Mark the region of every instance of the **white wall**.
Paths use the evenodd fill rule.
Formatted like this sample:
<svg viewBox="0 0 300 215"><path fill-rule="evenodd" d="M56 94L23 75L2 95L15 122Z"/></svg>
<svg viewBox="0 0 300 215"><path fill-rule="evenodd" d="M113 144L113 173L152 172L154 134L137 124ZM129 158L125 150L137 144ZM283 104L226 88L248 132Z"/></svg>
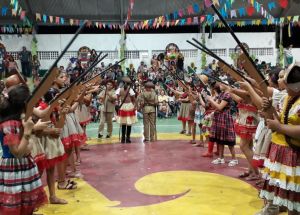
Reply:
<svg viewBox="0 0 300 215"><path fill-rule="evenodd" d="M194 37L200 40L201 34L193 33L188 34L127 34L127 50L135 51L139 50L148 51L148 59L144 59L148 65L149 64L152 52L152 50L164 50L167 44L171 43L175 43L183 50L196 49L186 42L186 40L190 40ZM96 50L111 51L115 51L119 50L120 35L116 34L87 34L83 35L79 35L68 51L77 51L80 47L85 45ZM274 55L270 56L257 56L260 60L276 64L277 52L275 48L275 32L271 33L236 33L241 42L246 42L250 48L274 48ZM38 51L61 51L73 35L59 34L52 34L50 35L37 35L38 45ZM206 44L208 48L216 49L225 48L227 49L227 56L221 57L230 63L233 63L229 55L229 48L233 48L237 45L229 33L214 33L212 39L207 39ZM30 49L32 36L30 35L19 37L15 35L1 35L2 41L0 41L2 43L6 46L7 51L19 51L23 45ZM199 69L201 62L201 53L198 51L197 57L185 58L185 65L195 62ZM54 60L41 60L42 68L48 68ZM132 63L137 67L139 63L142 59L128 59L126 63ZM59 65L66 65L68 60L62 59ZM294 49L295 57L300 55L300 50ZM104 62L113 62L117 59L108 59ZM208 58L209 63L212 59Z"/></svg>

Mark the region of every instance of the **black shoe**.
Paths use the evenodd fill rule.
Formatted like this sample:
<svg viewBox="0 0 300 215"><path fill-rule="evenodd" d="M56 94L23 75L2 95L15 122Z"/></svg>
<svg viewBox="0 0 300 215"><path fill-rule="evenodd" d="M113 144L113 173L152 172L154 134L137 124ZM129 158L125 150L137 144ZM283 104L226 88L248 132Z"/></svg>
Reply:
<svg viewBox="0 0 300 215"><path fill-rule="evenodd" d="M107 135L106 138L111 138L111 136L109 135Z"/></svg>
<svg viewBox="0 0 300 215"><path fill-rule="evenodd" d="M125 140L122 139L121 142L123 144L125 144Z"/></svg>
<svg viewBox="0 0 300 215"><path fill-rule="evenodd" d="M98 132L98 137L99 139L103 137L103 135L99 133Z"/></svg>
<svg viewBox="0 0 300 215"><path fill-rule="evenodd" d="M131 140L130 139L126 139L126 143L131 143Z"/></svg>
<svg viewBox="0 0 300 215"><path fill-rule="evenodd" d="M145 138L143 142L146 143L150 141L146 139Z"/></svg>

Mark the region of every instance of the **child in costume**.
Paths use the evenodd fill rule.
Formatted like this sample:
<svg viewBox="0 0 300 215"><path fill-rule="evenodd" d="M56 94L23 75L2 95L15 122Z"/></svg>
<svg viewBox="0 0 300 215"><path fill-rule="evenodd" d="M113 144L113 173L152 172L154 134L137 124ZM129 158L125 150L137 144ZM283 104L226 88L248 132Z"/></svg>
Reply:
<svg viewBox="0 0 300 215"><path fill-rule="evenodd" d="M267 211L270 204L287 207L289 215L295 215L300 213L300 192L299 188L300 184L298 179L300 175L298 170L300 167L300 142L299 138L300 128L300 63L293 63L286 71L285 81L288 94L284 99L282 109L278 117L277 113L271 107L271 103L266 97L263 101L263 106L264 110L268 110L266 123L269 129L273 130L270 146L264 163L265 167L263 174L264 184L259 196L267 200L266 206L257 215L264 215L271 214Z"/></svg>
<svg viewBox="0 0 300 215"><path fill-rule="evenodd" d="M30 94L29 89L23 85L17 85L8 90L8 98L1 97L0 112L1 119L0 126L0 131L1 145L3 152L2 158L0 160L0 214L11 215L32 215L35 210L47 202L47 197L41 182L40 175L36 164L30 155L31 148L29 142L30 137L34 128L34 124L31 118L26 121L21 119L21 115L24 111L25 107L25 102Z"/></svg>
<svg viewBox="0 0 300 215"><path fill-rule="evenodd" d="M236 142L236 138L234 130L234 126L233 119L230 113L230 107L231 99L230 94L226 93L224 85L220 83L216 83L214 87L218 94L215 101L212 96L207 96L207 99L215 110L214 111L212 125L210 131L210 135L209 142L215 142L218 144L219 152L219 158L218 158L211 162L214 164L225 164L224 155L224 145L228 145L230 151L232 156L232 160L228 164L228 166L234 166L238 164L238 161L235 156L235 151L234 147Z"/></svg>

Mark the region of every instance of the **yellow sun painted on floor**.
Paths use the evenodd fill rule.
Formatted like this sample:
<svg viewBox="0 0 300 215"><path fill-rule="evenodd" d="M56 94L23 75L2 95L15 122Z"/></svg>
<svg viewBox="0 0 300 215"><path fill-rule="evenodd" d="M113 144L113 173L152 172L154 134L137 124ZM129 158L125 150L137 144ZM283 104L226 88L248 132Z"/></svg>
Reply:
<svg viewBox="0 0 300 215"><path fill-rule="evenodd" d="M69 205L47 205L38 212L47 215L102 215L194 215L252 215L259 211L263 204L262 200L258 199L258 191L250 185L240 180L217 174L195 171L169 171L150 174L138 180L135 184L136 189L142 193L150 195L176 195L182 193L186 193L178 198L164 202L145 206L127 207L118 207L120 202L110 200L91 186L82 180L78 180L78 189L71 191L58 191L58 196L69 201Z"/></svg>

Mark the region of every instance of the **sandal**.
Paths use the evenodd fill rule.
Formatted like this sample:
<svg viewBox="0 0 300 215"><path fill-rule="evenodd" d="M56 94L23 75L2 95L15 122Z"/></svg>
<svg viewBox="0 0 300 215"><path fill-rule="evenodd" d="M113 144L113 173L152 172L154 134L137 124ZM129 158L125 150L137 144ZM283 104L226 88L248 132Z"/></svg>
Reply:
<svg viewBox="0 0 300 215"><path fill-rule="evenodd" d="M204 147L204 144L200 142L201 143L196 143L192 146L197 147Z"/></svg>
<svg viewBox="0 0 300 215"><path fill-rule="evenodd" d="M250 173L249 172L245 172L241 174L237 177L241 178L245 178L250 176Z"/></svg>
<svg viewBox="0 0 300 215"><path fill-rule="evenodd" d="M250 175L244 179L247 181L253 181L260 180L260 177L256 175Z"/></svg>
<svg viewBox="0 0 300 215"><path fill-rule="evenodd" d="M85 151L89 151L90 150L88 144L83 145L80 149L80 150Z"/></svg>
<svg viewBox="0 0 300 215"><path fill-rule="evenodd" d="M61 186L58 184L63 182L58 182L57 187L58 190L72 190L77 189L77 184L75 184L76 182L74 184L74 181L68 180L66 184L64 185L66 186Z"/></svg>
<svg viewBox="0 0 300 215"><path fill-rule="evenodd" d="M73 172L69 174L68 177L73 178L83 178L83 174L82 176L81 172Z"/></svg>
<svg viewBox="0 0 300 215"><path fill-rule="evenodd" d="M195 140L191 140L190 143L191 144L196 144L196 141Z"/></svg>

